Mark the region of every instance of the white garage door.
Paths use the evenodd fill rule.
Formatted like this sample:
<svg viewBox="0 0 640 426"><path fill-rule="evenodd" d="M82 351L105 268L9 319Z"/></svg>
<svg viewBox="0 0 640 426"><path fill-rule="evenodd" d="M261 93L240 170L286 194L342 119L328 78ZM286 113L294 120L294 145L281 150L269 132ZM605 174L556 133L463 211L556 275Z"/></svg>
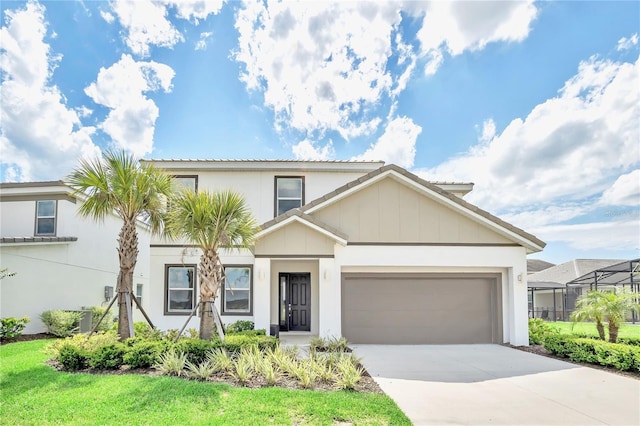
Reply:
<svg viewBox="0 0 640 426"><path fill-rule="evenodd" d="M502 323L500 286L496 275L486 274L384 274L346 273L342 276L342 334L352 343L411 344L447 344L502 343Z"/></svg>

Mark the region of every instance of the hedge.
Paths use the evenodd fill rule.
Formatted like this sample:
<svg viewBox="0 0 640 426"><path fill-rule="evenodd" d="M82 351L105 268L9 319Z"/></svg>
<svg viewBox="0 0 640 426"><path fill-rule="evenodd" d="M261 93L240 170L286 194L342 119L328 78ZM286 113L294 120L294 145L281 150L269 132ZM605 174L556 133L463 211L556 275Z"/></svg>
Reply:
<svg viewBox="0 0 640 426"><path fill-rule="evenodd" d="M615 368L622 371L631 371L640 372L640 346L636 346L620 343L610 343L605 341L568 335L551 334L544 337L543 346L557 356L569 358L573 361L591 363Z"/></svg>

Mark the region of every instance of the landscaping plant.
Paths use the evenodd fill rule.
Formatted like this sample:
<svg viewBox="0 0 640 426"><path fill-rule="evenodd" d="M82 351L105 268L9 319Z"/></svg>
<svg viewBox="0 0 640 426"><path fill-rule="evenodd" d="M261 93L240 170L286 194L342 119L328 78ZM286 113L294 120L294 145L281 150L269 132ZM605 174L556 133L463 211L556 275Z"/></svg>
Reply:
<svg viewBox="0 0 640 426"><path fill-rule="evenodd" d="M58 310L49 310L44 312L40 316L41 320L47 328L48 333L52 334L58 337L67 337L79 331L80 322L84 314L82 312Z"/></svg>
<svg viewBox="0 0 640 426"><path fill-rule="evenodd" d="M0 340L10 340L20 336L26 325L30 320L28 316L25 316L21 318L9 317L0 319Z"/></svg>

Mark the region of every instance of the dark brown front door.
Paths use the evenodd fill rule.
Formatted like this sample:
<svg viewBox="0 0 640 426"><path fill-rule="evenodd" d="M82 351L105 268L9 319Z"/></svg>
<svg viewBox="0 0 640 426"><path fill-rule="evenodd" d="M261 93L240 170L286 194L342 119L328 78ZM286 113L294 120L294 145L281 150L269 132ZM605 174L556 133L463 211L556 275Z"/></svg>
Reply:
<svg viewBox="0 0 640 426"><path fill-rule="evenodd" d="M311 301L310 273L288 273L286 274L280 274L280 281L281 285L280 289L281 295L280 294L281 329L291 331L310 331Z"/></svg>

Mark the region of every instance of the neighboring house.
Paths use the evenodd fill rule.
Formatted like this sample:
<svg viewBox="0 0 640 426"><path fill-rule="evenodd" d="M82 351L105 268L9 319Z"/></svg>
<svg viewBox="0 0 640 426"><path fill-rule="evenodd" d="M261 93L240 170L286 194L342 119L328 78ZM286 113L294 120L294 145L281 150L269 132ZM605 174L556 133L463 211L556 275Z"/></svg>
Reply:
<svg viewBox="0 0 640 426"><path fill-rule="evenodd" d="M117 239L123 222L115 215L109 216L102 223L80 217L77 210L83 201L72 196L72 189L60 181L47 182L0 183L0 265L17 275L0 280L0 317L16 317L29 316L31 321L25 329L24 333L36 333L46 331L38 316L44 311L54 309L79 310L84 307L105 306L114 293L119 269L117 250ZM141 225L138 229L140 246L137 265L134 275L134 287L144 303L148 293L147 287L149 280L149 251L150 235L146 227Z"/></svg>
<svg viewBox="0 0 640 426"><path fill-rule="evenodd" d="M543 260L537 259L527 259L527 272L529 276L534 273L542 271L551 267L555 266L555 264Z"/></svg>
<svg viewBox="0 0 640 426"><path fill-rule="evenodd" d="M225 324L241 319L253 320L258 328L278 327L281 332L296 332L324 336L343 336L353 343L497 343L528 344L527 311L527 255L542 250L545 244L535 237L464 201L462 197L472 189L472 184L427 182L397 166L362 162L316 161L143 160L176 175L182 186L200 190L233 189L244 194L262 228L253 251L224 251L221 256L227 277L217 302ZM199 250L175 241L154 237L151 244L151 284L149 314L160 328L178 328L183 325L197 300ZM197 319L193 318L188 326L197 328Z"/></svg>
<svg viewBox="0 0 640 426"><path fill-rule="evenodd" d="M543 269L528 276L528 288L529 316L551 320L568 320L570 313L574 310L577 299L583 292L583 288L576 286L568 288L567 284L596 270L623 262L625 260L605 259L575 259L570 261Z"/></svg>

